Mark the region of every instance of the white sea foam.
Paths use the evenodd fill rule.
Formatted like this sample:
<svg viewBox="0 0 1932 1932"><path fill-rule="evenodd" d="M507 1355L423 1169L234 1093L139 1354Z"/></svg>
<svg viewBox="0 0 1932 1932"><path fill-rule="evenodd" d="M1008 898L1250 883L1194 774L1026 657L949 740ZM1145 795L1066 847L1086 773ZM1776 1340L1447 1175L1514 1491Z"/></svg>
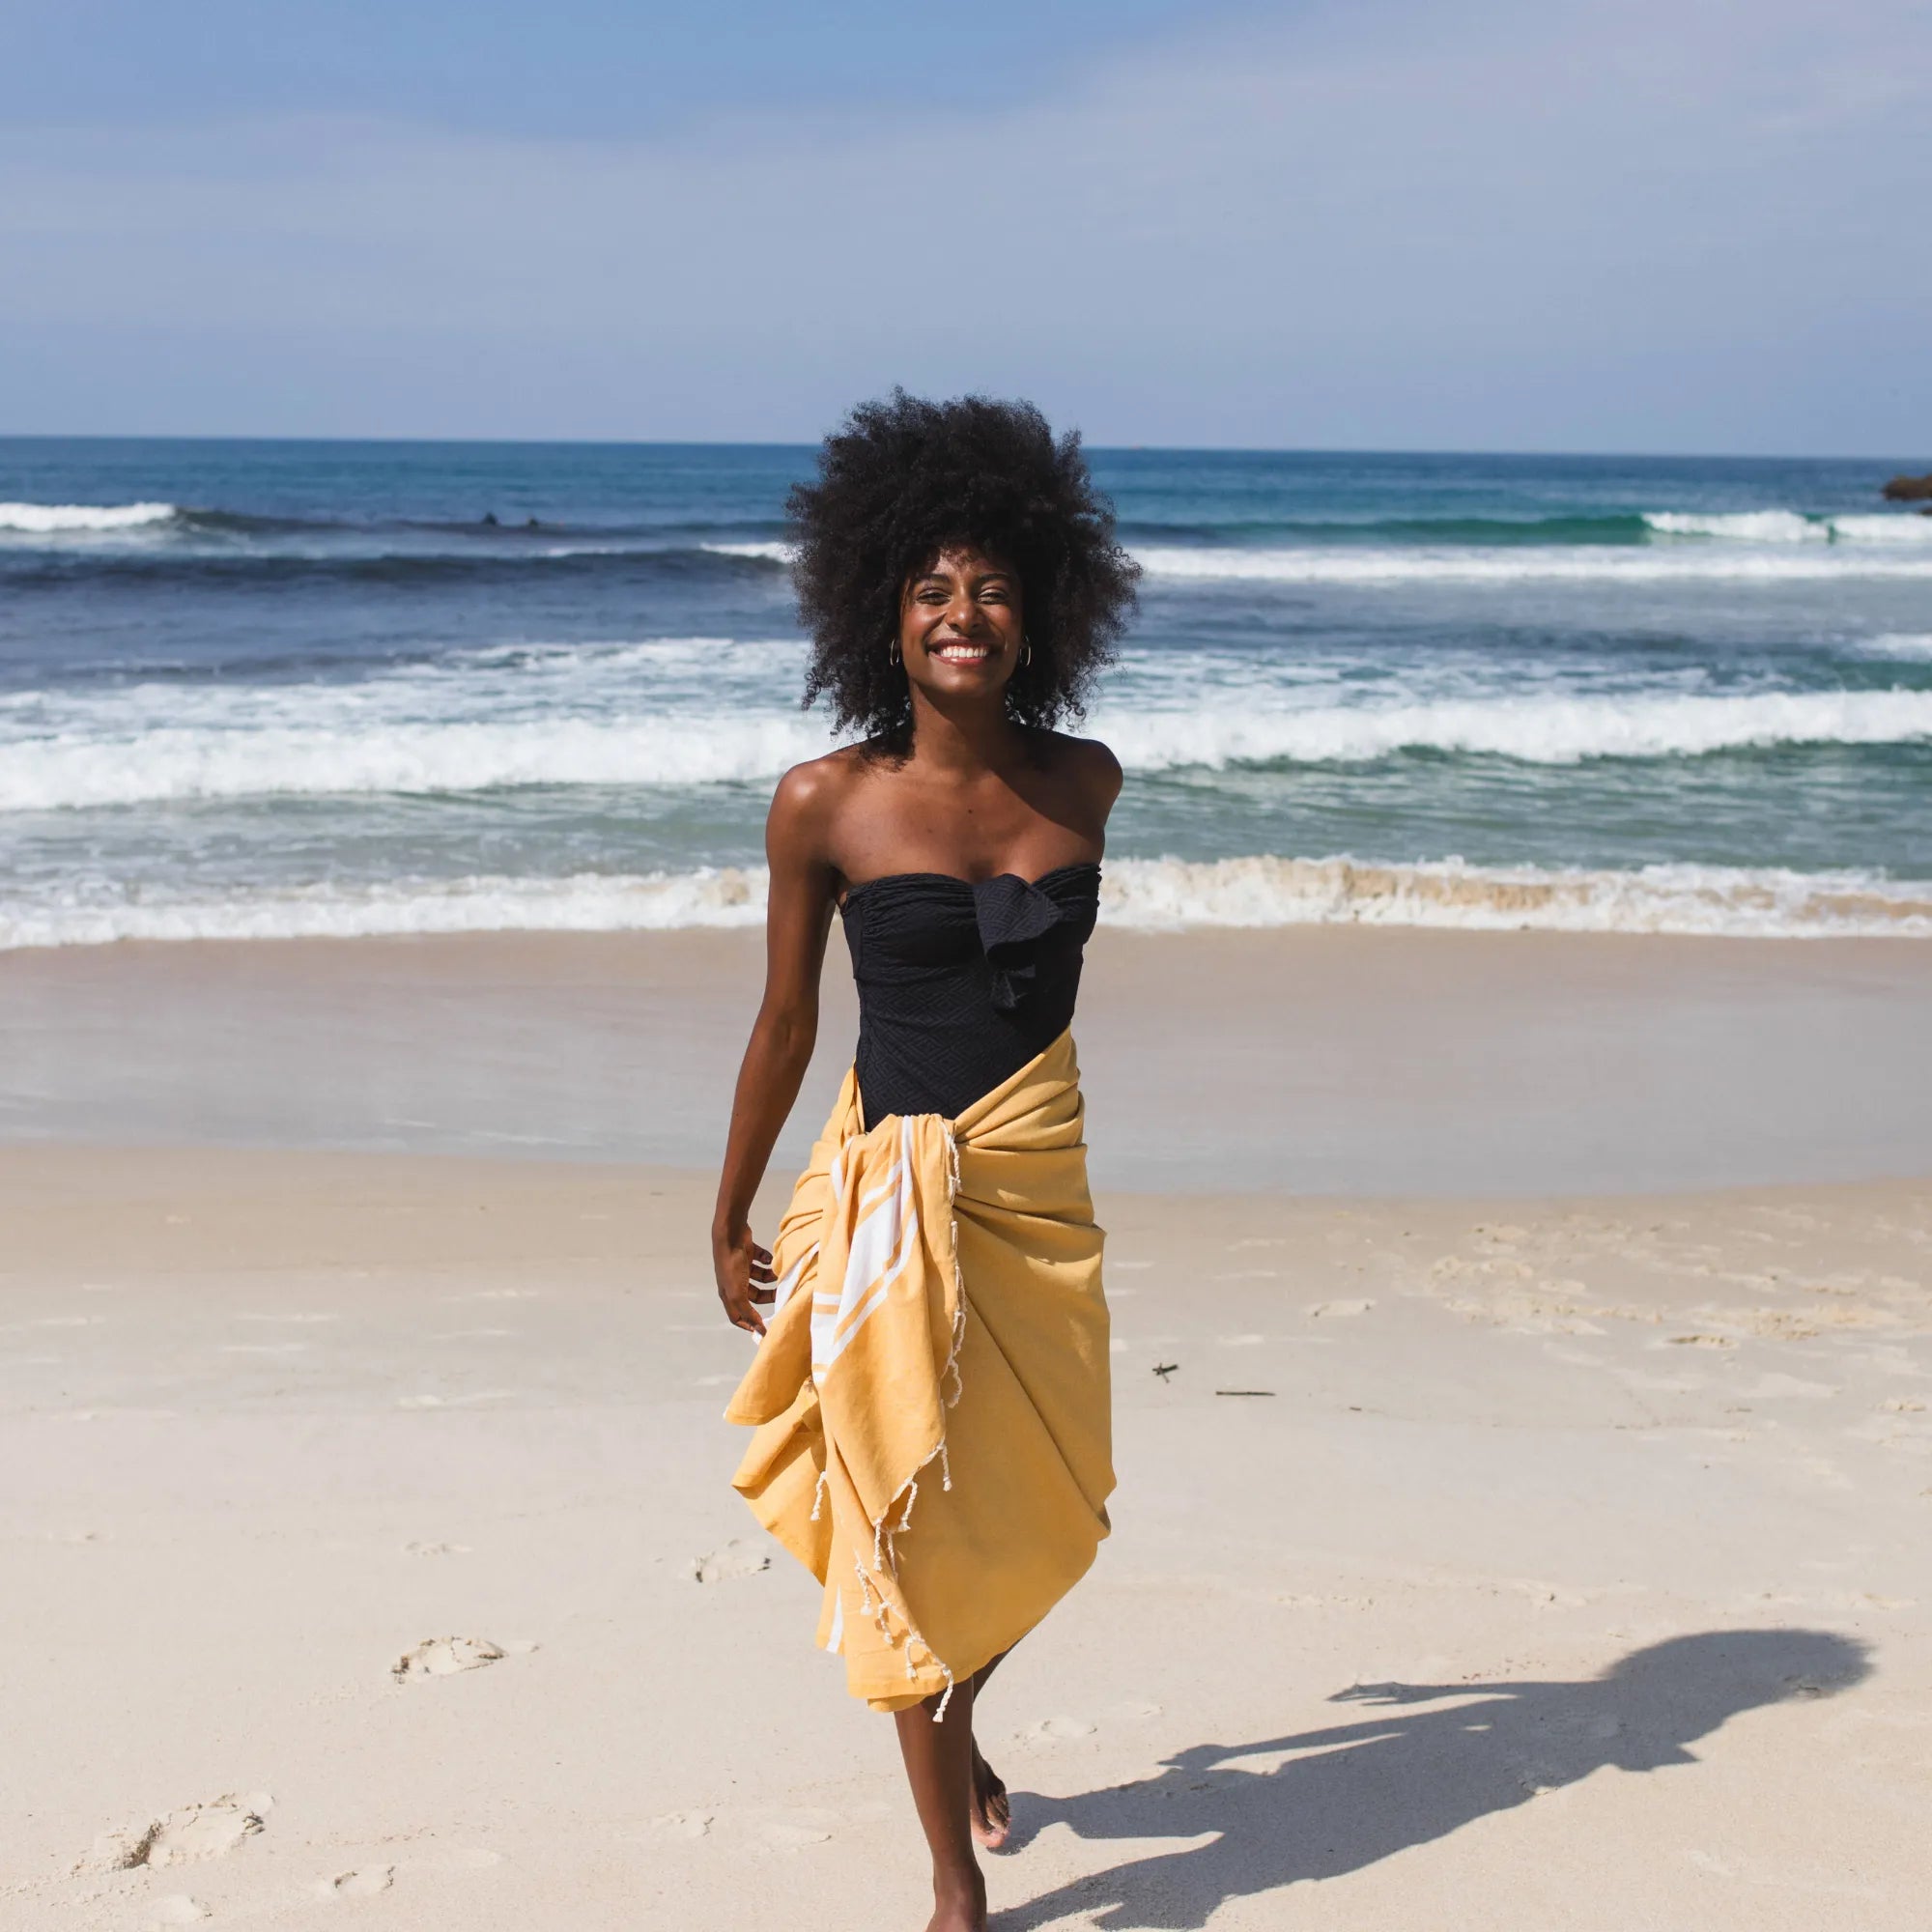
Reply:
<svg viewBox="0 0 1932 1932"><path fill-rule="evenodd" d="M1781 554L1776 548L1601 546L1486 548L1320 549L1154 548L1135 553L1150 577L1177 581L1356 584L1418 582L1485 584L1546 582L1667 582L1735 581L1780 582L1842 580L1932 578L1932 556L1902 555L1822 542Z"/></svg>
<svg viewBox="0 0 1932 1932"><path fill-rule="evenodd" d="M1768 510L1751 512L1714 514L1646 512L1644 522L1655 532L1662 535L1708 537L1757 542L1829 542L1833 533L1828 523L1787 510Z"/></svg>
<svg viewBox="0 0 1932 1932"><path fill-rule="evenodd" d="M1911 661L1932 660L1932 632L1885 634L1866 640L1859 647L1863 655Z"/></svg>
<svg viewBox="0 0 1932 1932"><path fill-rule="evenodd" d="M1837 516L1830 520L1836 540L1861 543L1932 544L1932 517L1918 511Z"/></svg>
<svg viewBox="0 0 1932 1932"><path fill-rule="evenodd" d="M704 868L687 872L631 876L583 875L532 879L482 877L359 887L318 886L259 892L217 898L149 895L117 903L0 904L0 950L110 943L125 940L175 941L328 938L525 930L593 932L755 924L763 920L766 885L764 868Z"/></svg>
<svg viewBox="0 0 1932 1932"><path fill-rule="evenodd" d="M161 727L111 736L70 734L15 740L0 758L0 810L50 810L185 799L391 794L459 794L526 786L659 785L768 781L790 765L824 753L829 742L822 720L742 709L731 713L686 713L607 722L577 716L499 723L367 722L346 716L323 725ZM1786 744L1873 745L1932 740L1932 691L1877 691L1630 696L1593 696L1449 699L1402 705L1261 704L1236 693L1188 710L1105 709L1093 722L1130 769L1146 772L1271 762L1361 762L1407 751L1478 753L1552 766L1593 758L1655 758Z"/></svg>
<svg viewBox="0 0 1932 1932"><path fill-rule="evenodd" d="M828 746L823 724L795 717L687 716L605 724L580 718L507 724L388 724L365 729L156 729L128 740L33 741L9 747L0 764L0 810L118 805L176 799L466 793L523 786L690 784L734 781L765 781Z"/></svg>
<svg viewBox="0 0 1932 1932"><path fill-rule="evenodd" d="M793 546L781 541L745 541L741 542L710 542L702 544L700 548L713 554L790 563L793 555Z"/></svg>
<svg viewBox="0 0 1932 1932"><path fill-rule="evenodd" d="M1932 883L1901 885L1857 871L1813 876L1781 869L1660 865L1628 871L1474 866L1460 861L1388 866L1347 858L1298 859L1263 856L1204 862L1118 860L1105 867L1111 923L1150 928L1350 923L1494 930L1662 933L1776 937L1893 936L1932 939Z"/></svg>
<svg viewBox="0 0 1932 1932"><path fill-rule="evenodd" d="M168 502L143 502L109 506L0 502L0 530L36 534L120 530L166 522L181 514L177 506Z"/></svg>
<svg viewBox="0 0 1932 1932"><path fill-rule="evenodd" d="M1539 764L1566 764L1589 758L1687 756L1729 749L1808 743L1883 744L1932 738L1932 692L1890 690L1867 692L1764 693L1734 696L1551 696L1265 710L1251 706L1204 709L1188 713L1124 712L1095 724L1129 767L1149 769L1283 761L1361 762L1407 750L1490 754Z"/></svg>
<svg viewBox="0 0 1932 1932"><path fill-rule="evenodd" d="M1662 866L1624 872L1474 867L1458 861L1406 865L1258 856L1198 863L1170 858L1109 860L1104 872L1103 916L1109 925L1148 930L1350 923L1441 928L1808 938L1868 936L1932 939L1932 883L1907 886L1858 873L1808 875L1780 870ZM360 888L310 887L218 898L145 896L115 903L0 904L0 950L102 944L120 941L259 940L529 930L592 932L756 925L762 919L768 878L761 867L709 867L683 873L527 879L483 877Z"/></svg>
<svg viewBox="0 0 1932 1932"><path fill-rule="evenodd" d="M1776 509L1751 512L1706 514L1672 512L1646 512L1643 522L1659 535L1710 538L1753 543L1806 543L1900 544L1932 543L1932 520L1907 512L1809 516L1789 510Z"/></svg>

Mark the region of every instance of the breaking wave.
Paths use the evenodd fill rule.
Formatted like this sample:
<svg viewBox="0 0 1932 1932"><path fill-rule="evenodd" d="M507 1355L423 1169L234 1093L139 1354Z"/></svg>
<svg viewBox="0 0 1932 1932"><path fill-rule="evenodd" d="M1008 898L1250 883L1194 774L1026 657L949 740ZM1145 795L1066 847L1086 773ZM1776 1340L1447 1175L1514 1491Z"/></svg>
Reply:
<svg viewBox="0 0 1932 1932"><path fill-rule="evenodd" d="M528 786L638 786L765 781L829 747L824 722L800 714L758 715L742 711L609 720L580 717L512 722L344 722L154 727L137 733L36 737L8 744L0 763L0 810L42 810L189 799L393 794L462 794ZM1932 691L1896 689L1728 696L1550 696L1270 709L1231 701L1187 711L1100 710L1093 722L1131 770L1146 772L1283 763L1365 762L1407 753L1487 755L1549 766L1598 759L1657 759L1785 745L1883 745L1932 741Z"/></svg>
<svg viewBox="0 0 1932 1932"><path fill-rule="evenodd" d="M1906 512L1811 516L1788 510L1777 509L1749 512L1711 514L1646 512L1643 521L1650 530L1664 536L1716 538L1753 543L1932 543L1932 519Z"/></svg>
<svg viewBox="0 0 1932 1932"><path fill-rule="evenodd" d="M1355 584L1420 582L1475 584L1590 581L1624 582L1713 581L1799 582L1848 579L1932 578L1932 543L1923 557L1897 554L1905 545L1856 547L1824 543L1792 547L1792 554L1739 548L1579 546L1496 550L1435 548L1370 550L1306 549L1153 548L1134 553L1151 578L1176 581Z"/></svg>
<svg viewBox="0 0 1932 1932"><path fill-rule="evenodd" d="M22 502L0 502L0 531L39 534L123 530L171 522L181 515L178 505L164 502L145 502L105 506Z"/></svg>
<svg viewBox="0 0 1932 1932"><path fill-rule="evenodd" d="M1104 920L1109 926L1145 930L1350 924L1458 929L1798 938L1867 937L1932 938L1932 884L1904 885L1858 873L1810 875L1782 870L1663 865L1625 872L1475 867L1459 861L1407 865L1259 856L1195 863L1169 858L1110 860L1103 874ZM252 940L520 931L606 932L756 925L762 922L767 877L762 867L746 867L624 876L588 874L548 879L486 877L358 887L313 886L219 898L148 896L110 903L0 906L0 950L145 941Z"/></svg>

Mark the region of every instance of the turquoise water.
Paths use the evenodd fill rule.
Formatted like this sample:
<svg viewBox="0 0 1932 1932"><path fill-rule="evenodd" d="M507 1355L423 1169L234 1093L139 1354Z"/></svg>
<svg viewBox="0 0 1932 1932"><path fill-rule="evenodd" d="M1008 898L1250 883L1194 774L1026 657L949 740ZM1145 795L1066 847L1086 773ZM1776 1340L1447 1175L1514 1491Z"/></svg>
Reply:
<svg viewBox="0 0 1932 1932"><path fill-rule="evenodd" d="M777 773L833 741L797 700L803 661L780 542L782 494L810 465L805 448L0 440L0 944L89 943L117 937L711 923L756 918L761 814ZM1351 919L1792 933L1932 929L1932 519L1883 504L1878 486L1904 463L1094 451L1146 575L1140 619L1089 722L1129 768L1107 867L1113 917L1151 923Z"/></svg>

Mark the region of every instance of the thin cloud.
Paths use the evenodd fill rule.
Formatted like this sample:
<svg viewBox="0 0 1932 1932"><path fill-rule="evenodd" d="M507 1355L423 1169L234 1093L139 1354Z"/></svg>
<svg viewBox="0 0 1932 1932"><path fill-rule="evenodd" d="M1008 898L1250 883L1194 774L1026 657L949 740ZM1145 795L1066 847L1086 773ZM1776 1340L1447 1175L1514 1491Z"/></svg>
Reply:
<svg viewBox="0 0 1932 1932"><path fill-rule="evenodd" d="M0 144L1 338L18 331L39 358L39 427L100 427L101 343L122 342L122 406L148 338L179 361L199 333L209 357L170 420L185 430L213 398L265 431L327 428L425 433L812 435L851 396L890 382L1025 388L1122 440L1884 448L1909 441L1932 393L1911 341L1932 290L1932 258L1904 242L1922 225L1932 16L1922 6L1873 3L1835 13L1824 37L1814 8L1654 3L1638 10L1495 8L1457 19L1374 8L1106 64L1051 104L868 117L720 115L658 142L531 140L305 116L141 136L80 128ZM302 372L301 421L261 389L278 342ZM46 345L73 330L92 366L64 370Z"/></svg>

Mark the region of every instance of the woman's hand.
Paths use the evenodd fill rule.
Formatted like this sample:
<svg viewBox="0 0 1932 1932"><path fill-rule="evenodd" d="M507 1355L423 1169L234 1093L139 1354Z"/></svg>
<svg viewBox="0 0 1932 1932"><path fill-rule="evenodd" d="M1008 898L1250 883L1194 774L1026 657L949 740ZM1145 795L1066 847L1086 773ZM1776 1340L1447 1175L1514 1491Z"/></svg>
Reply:
<svg viewBox="0 0 1932 1932"><path fill-rule="evenodd" d="M754 1242L748 1224L717 1232L713 1236L714 1266L719 1295L728 1320L737 1327L762 1337L766 1325L756 1304L771 1304L774 1299L772 1259L770 1252Z"/></svg>

